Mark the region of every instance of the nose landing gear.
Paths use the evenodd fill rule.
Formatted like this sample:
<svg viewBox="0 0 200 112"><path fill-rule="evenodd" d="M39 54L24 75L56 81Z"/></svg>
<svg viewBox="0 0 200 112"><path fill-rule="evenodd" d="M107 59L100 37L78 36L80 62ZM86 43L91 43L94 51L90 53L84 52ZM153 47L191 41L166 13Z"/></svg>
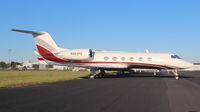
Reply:
<svg viewBox="0 0 200 112"><path fill-rule="evenodd" d="M175 70L171 72L174 74L176 80L179 80L179 75L177 71L178 70Z"/></svg>

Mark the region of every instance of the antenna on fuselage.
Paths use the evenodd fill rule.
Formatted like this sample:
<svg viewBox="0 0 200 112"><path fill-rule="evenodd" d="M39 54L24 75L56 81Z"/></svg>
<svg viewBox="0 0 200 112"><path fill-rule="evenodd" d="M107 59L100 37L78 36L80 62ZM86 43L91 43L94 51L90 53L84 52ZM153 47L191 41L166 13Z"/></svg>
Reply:
<svg viewBox="0 0 200 112"><path fill-rule="evenodd" d="M149 53L149 50L147 49L144 50L146 51L144 52Z"/></svg>

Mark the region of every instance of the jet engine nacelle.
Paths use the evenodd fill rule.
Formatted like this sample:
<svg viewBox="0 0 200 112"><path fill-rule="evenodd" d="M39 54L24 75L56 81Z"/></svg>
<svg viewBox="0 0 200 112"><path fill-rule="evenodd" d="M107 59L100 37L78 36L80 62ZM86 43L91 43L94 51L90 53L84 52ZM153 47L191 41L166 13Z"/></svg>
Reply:
<svg viewBox="0 0 200 112"><path fill-rule="evenodd" d="M69 60L90 60L92 57L92 50L90 49L72 49L74 50L70 50L60 53L60 55L61 57L66 59Z"/></svg>

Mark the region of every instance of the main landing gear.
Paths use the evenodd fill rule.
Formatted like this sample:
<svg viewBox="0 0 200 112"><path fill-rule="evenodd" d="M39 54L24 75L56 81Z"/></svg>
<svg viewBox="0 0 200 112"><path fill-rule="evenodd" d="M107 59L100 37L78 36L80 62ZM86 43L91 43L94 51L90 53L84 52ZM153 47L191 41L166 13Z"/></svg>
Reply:
<svg viewBox="0 0 200 112"><path fill-rule="evenodd" d="M94 79L96 76L96 69L90 69L90 77L89 75L90 79Z"/></svg>
<svg viewBox="0 0 200 112"><path fill-rule="evenodd" d="M154 70L154 76L157 76L160 71L158 70Z"/></svg>
<svg viewBox="0 0 200 112"><path fill-rule="evenodd" d="M96 69L92 69L94 68L90 69L90 77L89 75L90 79L94 79L100 77L104 77L105 73L106 74L104 69L100 69L100 73L98 74L96 73Z"/></svg>

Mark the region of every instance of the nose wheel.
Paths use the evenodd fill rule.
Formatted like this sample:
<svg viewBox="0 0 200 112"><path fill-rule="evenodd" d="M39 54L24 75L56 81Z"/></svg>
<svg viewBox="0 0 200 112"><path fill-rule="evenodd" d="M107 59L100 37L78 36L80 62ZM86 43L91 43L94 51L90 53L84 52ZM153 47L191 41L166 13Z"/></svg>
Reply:
<svg viewBox="0 0 200 112"><path fill-rule="evenodd" d="M179 77L176 76L175 79L178 80L179 80Z"/></svg>
<svg viewBox="0 0 200 112"><path fill-rule="evenodd" d="M90 79L94 79L96 77L94 75L90 75Z"/></svg>
<svg viewBox="0 0 200 112"><path fill-rule="evenodd" d="M176 80L179 80L179 75L177 71L178 70L175 70L171 72L174 74Z"/></svg>

